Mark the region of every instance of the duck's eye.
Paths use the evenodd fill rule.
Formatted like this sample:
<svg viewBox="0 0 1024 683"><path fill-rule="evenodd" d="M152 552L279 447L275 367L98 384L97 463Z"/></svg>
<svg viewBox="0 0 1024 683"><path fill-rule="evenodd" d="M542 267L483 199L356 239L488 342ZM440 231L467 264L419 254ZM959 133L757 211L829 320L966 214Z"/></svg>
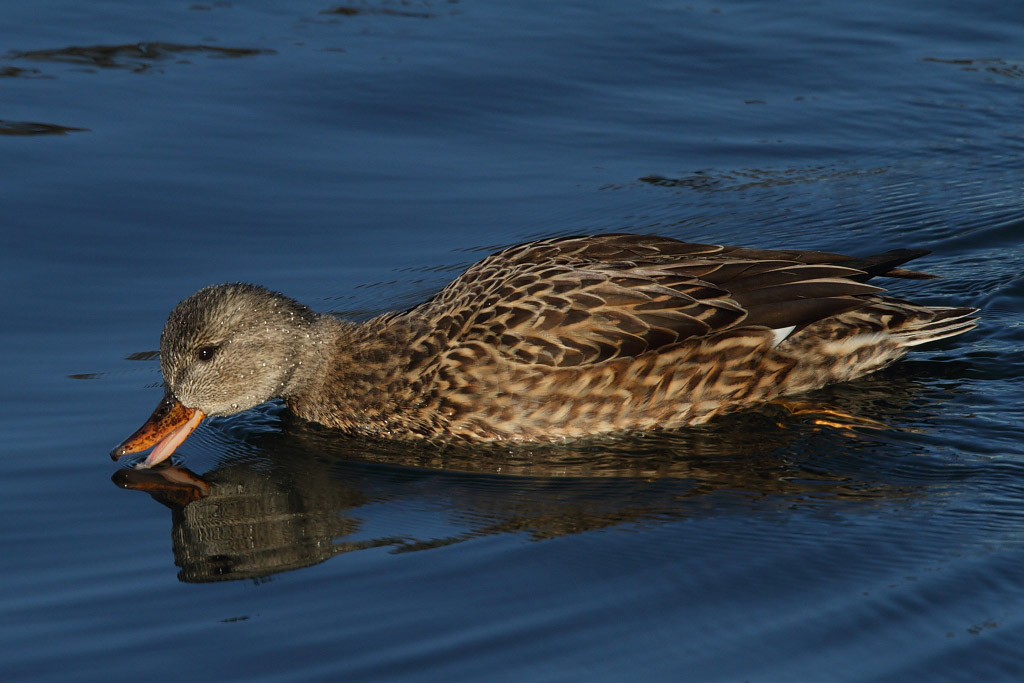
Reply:
<svg viewBox="0 0 1024 683"><path fill-rule="evenodd" d="M217 347L213 346L206 346L199 349L197 353L197 356L200 361L206 362L212 359L216 351Z"/></svg>

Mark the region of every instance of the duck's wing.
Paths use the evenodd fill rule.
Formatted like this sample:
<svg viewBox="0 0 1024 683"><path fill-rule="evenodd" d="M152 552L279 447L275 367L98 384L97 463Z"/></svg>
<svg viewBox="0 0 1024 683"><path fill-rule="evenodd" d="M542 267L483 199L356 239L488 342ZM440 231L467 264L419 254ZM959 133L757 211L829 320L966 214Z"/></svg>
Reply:
<svg viewBox="0 0 1024 683"><path fill-rule="evenodd" d="M733 258L747 261L768 260L782 260L808 265L841 265L863 272L853 277L863 279L878 276L918 279L929 279L937 277L927 273L899 268L902 264L931 252L919 249L900 249L866 257L857 257L827 252L804 250L776 250L754 249L734 246L684 242L663 236L615 233L611 234L554 238L513 246L499 252L478 263L474 268L500 264L506 267L521 263L540 263L546 261L571 262L607 262L663 260L677 260L688 257Z"/></svg>
<svg viewBox="0 0 1024 683"><path fill-rule="evenodd" d="M822 252L771 252L678 242L670 239L629 235L551 240L512 248L477 263L429 301L409 313L424 319L447 343L469 357L497 353L514 362L564 367L596 363L619 357L631 357L672 344L732 330L739 334L747 328L763 338L766 328L776 330L779 341L796 328L864 304L863 297L882 290L858 281L867 275L864 271L830 263Z"/></svg>

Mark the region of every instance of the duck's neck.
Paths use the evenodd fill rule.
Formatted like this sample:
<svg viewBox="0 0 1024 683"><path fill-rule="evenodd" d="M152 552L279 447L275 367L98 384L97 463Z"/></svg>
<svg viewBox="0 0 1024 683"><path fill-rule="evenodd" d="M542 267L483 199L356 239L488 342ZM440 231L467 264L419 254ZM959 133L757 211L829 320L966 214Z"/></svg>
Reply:
<svg viewBox="0 0 1024 683"><path fill-rule="evenodd" d="M396 423L412 396L406 371L409 342L415 334L404 317L391 315L379 317L364 323L347 322L330 315L321 315L314 324L304 362L288 384L282 396L290 409L301 418L320 423L332 428L364 433L392 432L399 428Z"/></svg>

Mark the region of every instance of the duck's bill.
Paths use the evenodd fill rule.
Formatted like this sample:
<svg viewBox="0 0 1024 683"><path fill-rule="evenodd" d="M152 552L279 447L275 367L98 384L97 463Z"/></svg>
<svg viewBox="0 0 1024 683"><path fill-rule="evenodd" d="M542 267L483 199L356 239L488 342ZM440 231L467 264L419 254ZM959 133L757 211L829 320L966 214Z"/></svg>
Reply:
<svg viewBox="0 0 1024 683"><path fill-rule="evenodd" d="M168 392L143 426L110 452L112 459L116 460L125 455L138 452L154 447L141 466L148 468L168 458L198 425L206 415L200 410L185 407Z"/></svg>

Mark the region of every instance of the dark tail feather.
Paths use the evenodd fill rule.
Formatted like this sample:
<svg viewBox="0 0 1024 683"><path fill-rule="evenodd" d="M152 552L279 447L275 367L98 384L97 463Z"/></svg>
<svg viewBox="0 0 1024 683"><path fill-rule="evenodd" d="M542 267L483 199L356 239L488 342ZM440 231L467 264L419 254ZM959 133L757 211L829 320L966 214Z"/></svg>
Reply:
<svg viewBox="0 0 1024 683"><path fill-rule="evenodd" d="M865 275L851 278L862 282L878 276L911 279L935 279L939 277L932 274L897 267L907 262L930 253L930 250L916 249L898 249L875 255L861 258L855 258L840 263L840 265L864 271Z"/></svg>

